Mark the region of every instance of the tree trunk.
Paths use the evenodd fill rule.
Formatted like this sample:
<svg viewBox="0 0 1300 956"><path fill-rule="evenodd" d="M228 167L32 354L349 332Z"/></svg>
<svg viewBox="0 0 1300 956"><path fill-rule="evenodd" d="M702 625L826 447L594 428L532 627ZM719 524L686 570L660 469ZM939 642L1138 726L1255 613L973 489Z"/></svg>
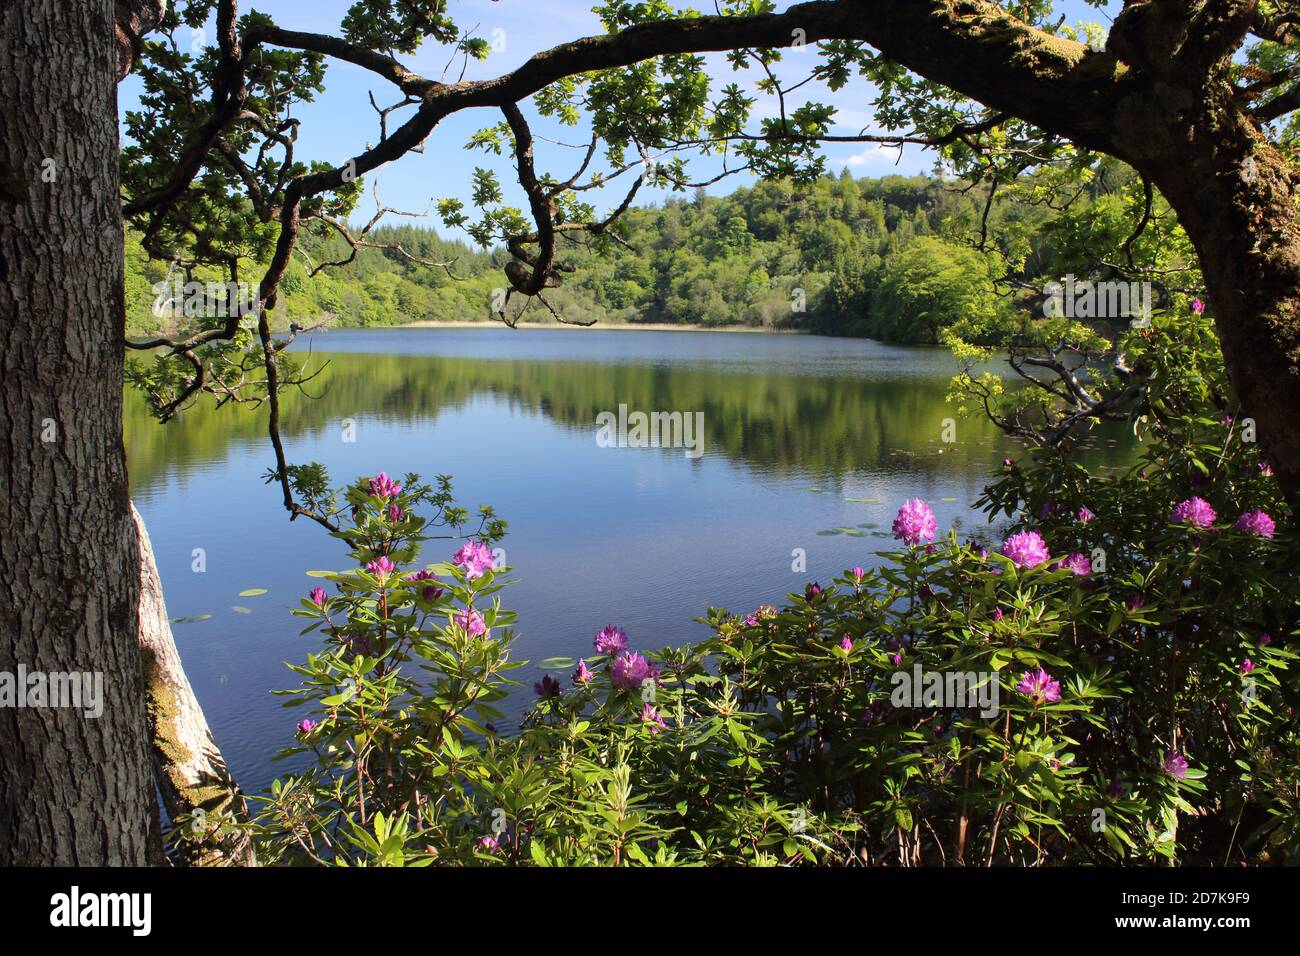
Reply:
<svg viewBox="0 0 1300 956"><path fill-rule="evenodd" d="M249 822L246 802L231 777L182 666L166 610L162 587L146 528L133 504L131 509L139 538L140 562L139 639L145 677L153 772L165 807L173 820L185 813L190 821L182 828L188 838L176 842L181 860L196 865L256 865L255 855L248 833L231 825Z"/></svg>
<svg viewBox="0 0 1300 956"><path fill-rule="evenodd" d="M144 692L136 634L140 568L122 445L123 331L123 238L119 195L114 12L111 0L48 0L0 5L0 315L0 471L4 516L0 529L0 673L0 681L24 668L29 680L0 710L0 864L140 865L156 858L156 812L145 732ZM102 714L89 707L34 706L32 675L70 672L100 676Z"/></svg>
<svg viewBox="0 0 1300 956"><path fill-rule="evenodd" d="M1300 515L1300 232L1297 228L1298 177L1243 113L1230 104L1226 91L1208 91L1202 101L1202 113L1185 126L1173 123L1163 138L1166 151L1158 165L1148 165L1148 173L1174 207L1198 254L1227 369L1245 414L1255 420L1262 449L1294 511Z"/></svg>

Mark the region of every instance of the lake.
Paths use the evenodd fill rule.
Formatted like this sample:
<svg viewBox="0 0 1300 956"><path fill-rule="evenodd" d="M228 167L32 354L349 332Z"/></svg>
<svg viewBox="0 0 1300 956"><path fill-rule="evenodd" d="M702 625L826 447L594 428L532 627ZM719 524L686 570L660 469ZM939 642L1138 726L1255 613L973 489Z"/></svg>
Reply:
<svg viewBox="0 0 1300 956"><path fill-rule="evenodd" d="M888 346L865 340L757 333L483 328L336 330L299 338L293 353L324 372L307 387L315 397L285 396L281 423L288 461L326 464L335 485L378 472L453 475L459 505L492 504L510 526L502 546L518 583L502 592L503 603L521 614L514 655L531 660L589 654L593 634L608 622L626 628L633 648L655 648L702 638L706 629L692 621L713 604L742 614L861 564L891 546L889 525L903 500L920 495L934 506L942 530L992 537L984 517L970 508L991 470L1017 450L988 422L959 419L952 442L943 441L945 420L956 415L944 398L956 363L945 349ZM263 481L273 463L263 412L198 405L167 426L156 425L138 396L129 393L125 429L133 496L150 532L172 618L203 618L173 625L186 670L230 768L247 792L260 792L283 767L269 758L290 742L299 711L283 709L269 691L296 684L284 661L299 662L319 644L288 611L316 582L305 571L347 567L343 545L311 521L289 522L277 488ZM703 413L699 456L685 448L603 447L597 440L597 415L630 411ZM1088 452L1093 463L1119 463L1132 453L1113 438ZM513 673L525 685L511 700L515 717L529 705L540 668ZM457 545L431 540L424 560L445 560ZM798 548L806 557L806 571L792 570ZM205 569L196 573L194 551L202 548Z"/></svg>

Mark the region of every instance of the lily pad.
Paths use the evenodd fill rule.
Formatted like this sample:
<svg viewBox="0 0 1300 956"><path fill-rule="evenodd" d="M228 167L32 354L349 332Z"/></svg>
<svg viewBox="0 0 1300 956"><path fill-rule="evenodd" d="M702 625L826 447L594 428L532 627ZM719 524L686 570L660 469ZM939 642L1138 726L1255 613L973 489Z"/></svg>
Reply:
<svg viewBox="0 0 1300 956"><path fill-rule="evenodd" d="M244 614L250 614L252 613L251 609L243 606L236 605L232 605L231 610L237 613Z"/></svg>
<svg viewBox="0 0 1300 956"><path fill-rule="evenodd" d="M212 618L212 614L208 613L195 615L179 616L171 619L171 623L175 624L194 623L205 621Z"/></svg>
<svg viewBox="0 0 1300 956"><path fill-rule="evenodd" d="M576 660L568 657L551 657L538 662L538 666L544 670L565 670L576 666Z"/></svg>
<svg viewBox="0 0 1300 956"><path fill-rule="evenodd" d="M268 593L268 589L264 588L249 588L239 592L238 597L246 597L259 596Z"/></svg>

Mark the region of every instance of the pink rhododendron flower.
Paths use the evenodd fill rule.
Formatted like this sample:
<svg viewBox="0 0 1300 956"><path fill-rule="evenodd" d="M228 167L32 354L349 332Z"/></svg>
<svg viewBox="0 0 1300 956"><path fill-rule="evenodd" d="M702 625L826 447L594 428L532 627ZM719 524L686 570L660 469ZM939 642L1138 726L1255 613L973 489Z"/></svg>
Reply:
<svg viewBox="0 0 1300 956"><path fill-rule="evenodd" d="M1250 658L1246 658L1241 662L1240 671L1243 674L1249 674L1255 667L1254 663Z"/></svg>
<svg viewBox="0 0 1300 956"><path fill-rule="evenodd" d="M561 690L560 683L548 674L544 674L540 682L535 682L534 687L534 691L539 697L546 698L559 697Z"/></svg>
<svg viewBox="0 0 1300 956"><path fill-rule="evenodd" d="M1047 499L1039 510L1039 520L1047 520L1063 512L1067 507L1053 499Z"/></svg>
<svg viewBox="0 0 1300 956"><path fill-rule="evenodd" d="M853 647L853 643L848 635L846 633L839 643L840 648L847 652L851 652Z"/></svg>
<svg viewBox="0 0 1300 956"><path fill-rule="evenodd" d="M1275 532L1275 524L1272 518L1264 511L1260 509L1253 509L1245 512L1238 518L1235 524L1236 529L1258 537L1271 539Z"/></svg>
<svg viewBox="0 0 1300 956"><path fill-rule="evenodd" d="M390 520L395 523L401 521L404 514L403 508L395 504L389 505L388 513Z"/></svg>
<svg viewBox="0 0 1300 956"><path fill-rule="evenodd" d="M1078 552L1074 552L1061 559L1059 563L1061 567L1070 569L1076 576L1087 576L1091 574L1092 569L1090 560L1088 556Z"/></svg>
<svg viewBox="0 0 1300 956"><path fill-rule="evenodd" d="M1259 638L1258 642L1260 646L1269 646L1272 641L1271 635L1267 633L1262 633Z"/></svg>
<svg viewBox="0 0 1300 956"><path fill-rule="evenodd" d="M311 601L319 607L324 607L328 601L328 597L324 587L317 586L312 589L309 596Z"/></svg>
<svg viewBox="0 0 1300 956"><path fill-rule="evenodd" d="M1193 312L1198 315L1203 313L1205 307L1203 302L1197 297L1192 300L1191 307Z"/></svg>
<svg viewBox="0 0 1300 956"><path fill-rule="evenodd" d="M577 667L572 677L574 684L584 685L588 684L595 676L593 671L589 668L584 660L580 659Z"/></svg>
<svg viewBox="0 0 1300 956"><path fill-rule="evenodd" d="M439 586L427 584L420 589L422 599L429 601L433 601L440 597L443 593L443 589ZM427 569L421 569L410 576L410 580L415 581L436 581L438 577Z"/></svg>
<svg viewBox="0 0 1300 956"><path fill-rule="evenodd" d="M744 620L744 625L751 627L757 626L759 623L758 617L754 614L749 614Z"/></svg>
<svg viewBox="0 0 1300 956"><path fill-rule="evenodd" d="M385 499L391 498L401 493L402 485L390 479L384 472L368 480L371 495Z"/></svg>
<svg viewBox="0 0 1300 956"><path fill-rule="evenodd" d="M937 523L933 512L929 505L921 499L917 498L908 501L900 508L892 526L894 537L912 546L934 539L937 532Z"/></svg>
<svg viewBox="0 0 1300 956"><path fill-rule="evenodd" d="M1216 513L1207 501L1198 497L1192 497L1176 505L1171 514L1170 520L1174 523L1186 525L1190 527L1205 528L1210 527L1216 519Z"/></svg>
<svg viewBox="0 0 1300 956"><path fill-rule="evenodd" d="M1028 698L1036 706L1046 703L1053 703L1060 700L1060 689L1059 682L1054 680L1043 668L1039 667L1034 670L1026 672L1017 686L1017 691Z"/></svg>
<svg viewBox="0 0 1300 956"><path fill-rule="evenodd" d="M1031 568L1050 560L1050 555L1045 542L1037 530L1031 530L1014 534L1005 539L1002 546L1002 554L1009 558L1019 568Z"/></svg>
<svg viewBox="0 0 1300 956"><path fill-rule="evenodd" d="M658 673L640 653L632 652L622 652L610 663L610 675L611 683L620 690L638 690L646 680L656 677Z"/></svg>
<svg viewBox="0 0 1300 956"><path fill-rule="evenodd" d="M488 853L495 852L499 849L500 840L496 834L490 834L479 837L477 842L481 850Z"/></svg>
<svg viewBox="0 0 1300 956"><path fill-rule="evenodd" d="M1077 516L1078 523L1087 524L1096 518L1095 514L1086 506L1082 506L1078 509Z"/></svg>
<svg viewBox="0 0 1300 956"><path fill-rule="evenodd" d="M991 616L993 621L1001 621L1004 617L1004 613L1001 607L999 606L994 608L994 610Z"/></svg>
<svg viewBox="0 0 1300 956"><path fill-rule="evenodd" d="M467 580L471 581L477 579L493 567L494 559L491 549L482 541L475 539L466 542L453 556L452 562L463 570Z"/></svg>
<svg viewBox="0 0 1300 956"><path fill-rule="evenodd" d="M366 567L373 574L382 582L390 574L395 570L395 566L386 555L382 555L378 558L368 563Z"/></svg>
<svg viewBox="0 0 1300 956"><path fill-rule="evenodd" d="M316 728L319 724L314 720L306 719L296 724L296 732L301 735L305 735L308 734Z"/></svg>
<svg viewBox="0 0 1300 956"><path fill-rule="evenodd" d="M1167 751L1164 759L1163 766L1164 771L1169 774L1180 780L1185 778L1189 767L1188 763L1184 756L1173 749Z"/></svg>
<svg viewBox="0 0 1300 956"><path fill-rule="evenodd" d="M626 651L628 647L628 641L626 633L623 629L610 624L605 627L595 635L593 643L597 653L604 655L614 655Z"/></svg>
<svg viewBox="0 0 1300 956"><path fill-rule="evenodd" d="M652 734L657 734L663 730L668 729L668 725L663 718L649 702L644 704L640 717L642 721L649 724Z"/></svg>
<svg viewBox="0 0 1300 956"><path fill-rule="evenodd" d="M483 616L476 610L472 608L467 608L453 618L454 623L472 637L477 637L483 635L487 629Z"/></svg>
<svg viewBox="0 0 1300 956"><path fill-rule="evenodd" d="M849 571L851 575L855 580L860 582L865 576L865 570L858 566L856 566Z"/></svg>

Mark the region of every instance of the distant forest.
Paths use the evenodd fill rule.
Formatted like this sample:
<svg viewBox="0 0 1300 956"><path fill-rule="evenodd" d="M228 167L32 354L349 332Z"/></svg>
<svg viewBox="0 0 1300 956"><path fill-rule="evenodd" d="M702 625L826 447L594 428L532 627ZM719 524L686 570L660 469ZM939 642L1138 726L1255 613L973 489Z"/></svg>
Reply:
<svg viewBox="0 0 1300 956"><path fill-rule="evenodd" d="M547 291L548 300L567 320L762 327L875 338L899 343L935 343L949 327L971 342L996 343L1027 321L1028 313L1016 295L1083 265L1074 250L1118 247L1131 227L1134 182L1118 165L1089 183L1067 213L1032 201L1034 182L1025 180L989 201L988 188L929 176L825 177L806 187L768 181L719 198L701 192L626 211L617 229L622 242L561 246L560 261L571 268L561 288ZM414 321L489 320L493 290L504 286L505 250L480 250L439 236L430 222L378 226L368 237L374 243L397 244L415 257L447 264L447 268L413 263L396 251L362 248L348 265L310 271L321 263L346 259L350 250L339 236L305 232L284 283L276 318L308 325L323 320L347 327L393 325ZM186 321L155 310L155 284L168 278L168 263L147 260L137 237L128 232L126 266L128 325L143 334ZM522 320L552 321L547 309L536 306ZM249 262L242 271L253 282L261 273Z"/></svg>

